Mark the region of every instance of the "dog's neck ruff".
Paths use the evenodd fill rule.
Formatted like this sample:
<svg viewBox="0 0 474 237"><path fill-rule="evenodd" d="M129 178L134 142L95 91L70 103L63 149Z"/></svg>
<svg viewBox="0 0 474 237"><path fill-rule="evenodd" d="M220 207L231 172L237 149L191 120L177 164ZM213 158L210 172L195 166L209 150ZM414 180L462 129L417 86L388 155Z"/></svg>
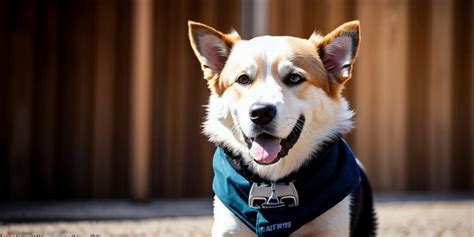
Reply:
<svg viewBox="0 0 474 237"><path fill-rule="evenodd" d="M214 178L213 183L213 189L216 195L222 203L244 223L259 236L287 236L302 226L328 210L341 201L358 187L360 182L360 171L354 156L349 147L344 140L340 139L335 143L330 143L324 151L316 153L307 165L278 182L292 182L297 193L298 199L298 204L291 207L285 206L279 208L263 209L257 209L250 207L248 201L251 187L256 183L255 177L251 177L238 171L225 151L220 147L216 149L213 159ZM266 183L261 178L257 183Z"/></svg>

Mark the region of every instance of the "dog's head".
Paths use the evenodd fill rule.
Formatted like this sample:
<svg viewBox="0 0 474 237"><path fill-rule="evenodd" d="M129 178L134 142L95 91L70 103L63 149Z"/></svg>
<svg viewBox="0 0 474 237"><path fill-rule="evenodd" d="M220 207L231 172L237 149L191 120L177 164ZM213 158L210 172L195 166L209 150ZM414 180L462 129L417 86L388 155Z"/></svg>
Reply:
<svg viewBox="0 0 474 237"><path fill-rule="evenodd" d="M204 124L204 132L212 142L222 145L243 157L245 163L261 176L271 179L278 179L299 168L310 158L312 153L318 150L323 142L350 130L352 123L353 112L349 109L346 100L340 95L344 85L351 77L352 67L358 50L359 40L359 21L354 21L342 25L324 37L315 33L308 39L285 36L267 36L257 37L250 40L242 40L236 31L226 35L202 23L189 22L189 36L192 47L200 63L211 92L207 118Z"/></svg>

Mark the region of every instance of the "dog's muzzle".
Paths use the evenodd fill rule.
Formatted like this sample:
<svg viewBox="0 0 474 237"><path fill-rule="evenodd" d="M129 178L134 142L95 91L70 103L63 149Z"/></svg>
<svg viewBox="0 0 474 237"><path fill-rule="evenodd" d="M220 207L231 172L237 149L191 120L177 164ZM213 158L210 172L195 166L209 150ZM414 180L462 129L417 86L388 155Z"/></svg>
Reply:
<svg viewBox="0 0 474 237"><path fill-rule="evenodd" d="M305 118L302 114L298 119L297 122L290 133L286 138L281 140L280 145L281 145L281 149L277 157L278 157L275 161L270 164L275 164L278 160L286 156L291 148L295 145L299 138L305 124ZM249 149L251 148L252 144L254 138L251 138L247 137L242 131L243 138Z"/></svg>

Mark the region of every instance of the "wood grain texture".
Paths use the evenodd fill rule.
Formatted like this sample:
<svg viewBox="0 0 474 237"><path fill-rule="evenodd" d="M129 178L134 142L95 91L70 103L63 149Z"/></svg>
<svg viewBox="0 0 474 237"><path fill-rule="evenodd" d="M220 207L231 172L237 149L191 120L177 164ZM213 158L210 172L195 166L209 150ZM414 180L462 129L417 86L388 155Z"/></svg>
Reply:
<svg viewBox="0 0 474 237"><path fill-rule="evenodd" d="M431 34L430 49L430 71L428 85L429 101L427 118L428 120L428 141L429 147L428 156L429 160L430 186L430 190L435 191L448 191L451 180L451 159L447 158L451 155L452 139L451 127L452 119L451 107L452 101L452 95L453 59L453 19L454 10L452 1L435 0L432 1L430 25Z"/></svg>
<svg viewBox="0 0 474 237"><path fill-rule="evenodd" d="M58 74L57 76L58 64L58 23L59 16L58 11L59 5L58 1L51 1L37 8L38 14L38 18L36 24L36 31L37 37L35 43L35 49L34 53L35 61L34 77L33 114L35 117L32 124L32 154L32 163L34 168L32 171L32 182L33 198L38 199L49 199L54 198L54 187L55 181L54 170L55 164L54 160L56 143L55 138L55 131L57 128L56 120L57 90Z"/></svg>
<svg viewBox="0 0 474 237"><path fill-rule="evenodd" d="M453 64L455 67L453 78L452 99L452 108L451 112L453 117L452 126L453 135L452 146L452 164L451 168L452 176L451 188L455 190L463 190L472 187L473 180L471 179L473 171L471 169L473 166L474 154L472 154L472 134L470 134L474 119L470 117L469 108L473 101L472 95L469 91L469 85L473 80L472 70L467 70L472 66L473 54L472 32L473 26L472 16L473 12L473 5L472 1L465 2L460 0L454 1L454 55Z"/></svg>
<svg viewBox="0 0 474 237"><path fill-rule="evenodd" d="M31 163L31 136L33 84L34 58L33 58L35 34L34 29L34 20L36 16L36 9L32 3L24 2L16 2L9 5L11 12L9 22L14 30L10 36L10 40L7 47L10 51L8 59L8 73L6 77L11 79L8 90L9 104L7 113L10 130L9 138L10 142L9 152L7 152L10 181L10 186L9 199L18 201L27 200L31 193L30 189L32 168Z"/></svg>
<svg viewBox="0 0 474 237"><path fill-rule="evenodd" d="M111 196L112 161L113 137L114 95L114 84L116 59L117 57L115 45L110 43L116 41L117 21L117 14L115 2L110 1L99 2L96 7L97 23L95 47L95 57L96 61L95 65L94 92L94 110L92 156L92 195L96 197L107 198Z"/></svg>
<svg viewBox="0 0 474 237"><path fill-rule="evenodd" d="M10 172L8 152L10 148L10 129L8 116L10 101L8 90L10 87L10 80L5 80L0 87L0 132L0 156L0 187L2 187L10 193L10 177L9 170ZM4 47L0 47L0 51L5 55L9 55L12 53L7 49L10 41L10 36L8 33L8 20L6 12L7 10L7 1L0 1L0 21L2 22L0 25L0 44ZM7 57L0 57L0 73L4 75L9 75L7 62L8 62ZM0 200L3 201L9 200L9 195L0 196Z"/></svg>
<svg viewBox="0 0 474 237"><path fill-rule="evenodd" d="M152 1L148 0L134 1L133 10L133 27L134 27L132 43L132 56L131 73L132 77L131 94L132 101L131 124L132 133L131 146L131 157L134 157L130 161L131 175L130 194L133 199L142 200L149 198L149 167L151 152L151 133L151 90L152 70L151 65L152 40L153 14L154 14Z"/></svg>
<svg viewBox="0 0 474 237"><path fill-rule="evenodd" d="M344 94L356 112L356 127L347 138L358 157L364 164L376 190L386 192L413 191L468 192L474 190L474 103L473 26L472 1L466 0L384 0L380 1L328 0L276 0L260 1L258 7L248 0L201 0L155 1L147 0L91 1L34 0L28 1L0 0L0 55L0 100L0 187L7 192L0 197L2 201L69 199L76 198L170 198L211 196L212 173L211 161L214 147L200 131L209 93L200 68L187 39L187 20L200 21L226 33L234 28L247 36L264 32L273 35L292 35L307 38L315 29L324 35L343 22L358 19L361 23L362 41L352 80L348 82Z"/></svg>
<svg viewBox="0 0 474 237"><path fill-rule="evenodd" d="M377 97L376 88L378 88L380 83L379 77L381 72L377 51L372 48L380 48L380 39L379 35L380 21L376 20L380 17L380 4L372 4L364 1L357 6L357 17L361 23L361 43L357 61L354 70L354 76L355 90L352 97L357 103L353 105L356 112L356 127L354 131L354 150L357 156L365 166L372 183L376 187L380 187L383 182L381 175L378 168L381 162L375 149L379 145L380 139L378 131L379 129L377 121L378 111L380 101Z"/></svg>

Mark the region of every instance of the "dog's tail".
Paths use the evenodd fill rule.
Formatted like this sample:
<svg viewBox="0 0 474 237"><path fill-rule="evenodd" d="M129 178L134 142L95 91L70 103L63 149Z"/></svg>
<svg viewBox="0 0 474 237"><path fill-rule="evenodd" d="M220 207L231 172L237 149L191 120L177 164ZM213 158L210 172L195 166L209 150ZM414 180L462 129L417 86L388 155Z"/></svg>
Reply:
<svg viewBox="0 0 474 237"><path fill-rule="evenodd" d="M366 175L364 171L360 168L361 177L361 181L360 185L358 189L352 193L351 220L351 236L356 237L375 236L377 227L377 219L374 206L372 191L370 184Z"/></svg>

